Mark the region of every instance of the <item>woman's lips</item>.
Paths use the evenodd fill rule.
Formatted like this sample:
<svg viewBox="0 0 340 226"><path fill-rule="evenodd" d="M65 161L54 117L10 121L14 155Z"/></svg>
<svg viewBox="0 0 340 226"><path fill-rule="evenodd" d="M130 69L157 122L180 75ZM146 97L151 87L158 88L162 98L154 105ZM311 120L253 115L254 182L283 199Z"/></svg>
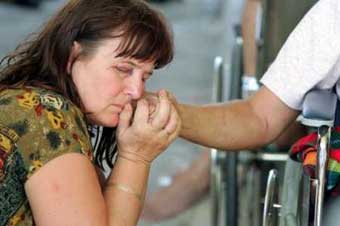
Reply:
<svg viewBox="0 0 340 226"><path fill-rule="evenodd" d="M123 111L124 107L124 105L116 104L112 104L112 106L115 106L113 107L118 108L119 112Z"/></svg>

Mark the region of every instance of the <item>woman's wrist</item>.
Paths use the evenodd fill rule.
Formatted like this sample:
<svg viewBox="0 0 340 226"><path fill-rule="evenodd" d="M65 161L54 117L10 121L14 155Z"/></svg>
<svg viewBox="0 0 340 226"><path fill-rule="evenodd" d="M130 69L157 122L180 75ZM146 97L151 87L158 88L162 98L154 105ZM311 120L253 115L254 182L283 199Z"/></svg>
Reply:
<svg viewBox="0 0 340 226"><path fill-rule="evenodd" d="M130 190L137 194L145 194L145 187L147 183L148 177L150 170L150 165L146 165L142 163L130 160L131 159L124 158L118 155L112 172L107 181L105 190L109 189L114 184L125 185L123 186L131 188Z"/></svg>
<svg viewBox="0 0 340 226"><path fill-rule="evenodd" d="M118 159L122 159L131 163L146 166L144 167L150 168L152 161L147 159L142 155L137 153L125 151L119 151L117 157Z"/></svg>
<svg viewBox="0 0 340 226"><path fill-rule="evenodd" d="M130 186L122 183L114 182L109 182L107 185L108 188L111 188L116 189L120 191L130 195L134 197L138 200L141 205L141 207L144 203L145 197L145 193L140 192L136 191Z"/></svg>
<svg viewBox="0 0 340 226"><path fill-rule="evenodd" d="M131 220L137 221L137 218L131 218L131 216L138 216L143 206L144 201L147 188L148 180L150 169L149 167L139 163L137 164L133 161L117 156L116 163L115 161L114 167L107 181L104 191L104 195L105 201L107 205L111 215L117 213L117 209L123 211L121 212L118 211L118 215L114 217L122 218L125 222L121 225L136 225L136 222L131 223L125 223ZM131 210L133 212L128 212Z"/></svg>

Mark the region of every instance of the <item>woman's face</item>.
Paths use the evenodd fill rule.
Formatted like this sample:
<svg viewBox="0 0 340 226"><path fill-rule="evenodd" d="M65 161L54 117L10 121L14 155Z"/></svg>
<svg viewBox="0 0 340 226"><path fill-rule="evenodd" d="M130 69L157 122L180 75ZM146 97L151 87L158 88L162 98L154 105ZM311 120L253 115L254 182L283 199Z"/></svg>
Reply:
<svg viewBox="0 0 340 226"><path fill-rule="evenodd" d="M87 116L91 123L108 127L116 127L119 121L119 115L126 104L141 97L144 91L144 83L152 74L154 67L154 62L141 62L132 58L116 57L117 53L116 49L120 43L120 39L109 39L100 43L96 50L88 56L81 56L81 46L77 43L73 46L71 55L79 55L75 52L80 52L80 57L75 57L75 60L69 59L74 62L70 68L71 75L79 94Z"/></svg>

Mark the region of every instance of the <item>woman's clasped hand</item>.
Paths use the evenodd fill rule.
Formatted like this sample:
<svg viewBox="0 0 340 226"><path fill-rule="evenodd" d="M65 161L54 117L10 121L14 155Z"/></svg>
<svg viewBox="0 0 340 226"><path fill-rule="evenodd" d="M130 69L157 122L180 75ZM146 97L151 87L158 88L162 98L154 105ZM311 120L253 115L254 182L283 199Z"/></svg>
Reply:
<svg viewBox="0 0 340 226"><path fill-rule="evenodd" d="M169 99L167 92L163 90L161 90L158 95L157 102L148 100L143 98L137 101L135 112L134 113L131 104L127 104L120 115L119 122L117 129L118 145L118 156L132 161L149 165L159 154L163 152L166 148L177 136L179 132L181 124L181 121L177 111Z"/></svg>

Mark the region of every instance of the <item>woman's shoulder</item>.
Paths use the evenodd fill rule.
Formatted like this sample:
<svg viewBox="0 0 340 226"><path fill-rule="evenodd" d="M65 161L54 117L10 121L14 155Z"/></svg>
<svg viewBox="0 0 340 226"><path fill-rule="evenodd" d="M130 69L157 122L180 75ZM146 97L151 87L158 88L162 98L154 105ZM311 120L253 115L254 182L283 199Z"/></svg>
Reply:
<svg viewBox="0 0 340 226"><path fill-rule="evenodd" d="M0 106L12 105L16 105L25 109L31 109L39 107L40 104L42 107L59 110L63 110L64 111L70 108L74 108L80 111L78 107L75 106L72 102L62 95L54 91L46 89L34 87L24 87L22 88L11 88L5 89L0 92Z"/></svg>
<svg viewBox="0 0 340 226"><path fill-rule="evenodd" d="M84 116L79 109L71 101L59 94L49 90L38 88L33 88L14 89L7 89L0 92L0 136L11 138L8 143L14 143L21 156L30 175L34 172L37 167L39 168L47 162L63 154L71 152L81 153L87 155L92 161L92 149L88 135L86 122ZM13 135L9 137L7 131L11 131ZM1 138L0 140L0 149L1 147Z"/></svg>
<svg viewBox="0 0 340 226"><path fill-rule="evenodd" d="M84 115L78 107L62 95L50 90L40 88L30 87L26 88L6 89L0 92L0 125L15 129L20 134L25 132L27 128L37 128L34 130L42 129L56 131L65 131L76 130L84 136L88 136L86 122Z"/></svg>
<svg viewBox="0 0 340 226"><path fill-rule="evenodd" d="M20 118L25 118L38 119L43 116L51 117L53 116L57 117L58 114L62 114L68 117L74 117L79 118L84 122L84 115L79 108L64 96L54 91L41 88L31 87L26 87L22 88L13 88L5 89L0 92L0 106L1 112L0 117L0 121L11 121L11 119L16 120Z"/></svg>

